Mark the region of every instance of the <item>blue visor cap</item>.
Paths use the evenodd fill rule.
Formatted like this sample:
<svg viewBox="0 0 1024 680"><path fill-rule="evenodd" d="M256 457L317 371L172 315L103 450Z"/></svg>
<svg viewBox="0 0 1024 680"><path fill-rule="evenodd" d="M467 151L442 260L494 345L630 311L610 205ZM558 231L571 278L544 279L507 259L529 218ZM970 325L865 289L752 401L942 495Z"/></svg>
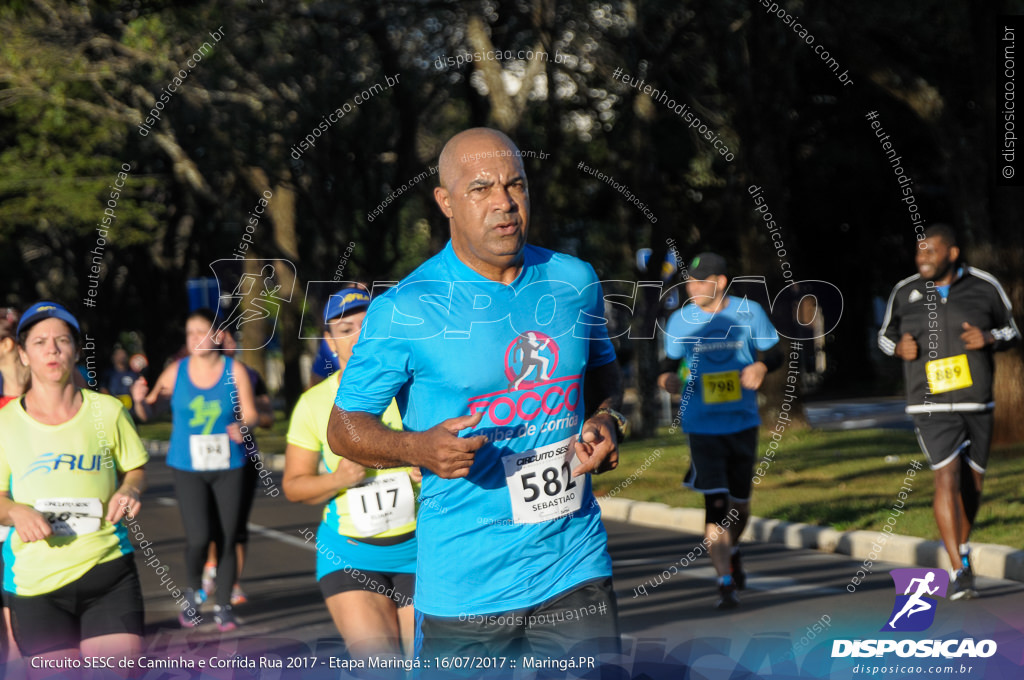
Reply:
<svg viewBox="0 0 1024 680"><path fill-rule="evenodd" d="M82 335L78 321L68 310L58 303L47 301L40 301L28 308L21 317L17 327L16 334L19 342L24 334L33 324L48 318L57 318L68 324L78 336Z"/></svg>
<svg viewBox="0 0 1024 680"><path fill-rule="evenodd" d="M370 297L364 290L352 288L343 290L331 295L324 309L324 314L323 319L325 324L331 320L349 313L366 309L370 303Z"/></svg>

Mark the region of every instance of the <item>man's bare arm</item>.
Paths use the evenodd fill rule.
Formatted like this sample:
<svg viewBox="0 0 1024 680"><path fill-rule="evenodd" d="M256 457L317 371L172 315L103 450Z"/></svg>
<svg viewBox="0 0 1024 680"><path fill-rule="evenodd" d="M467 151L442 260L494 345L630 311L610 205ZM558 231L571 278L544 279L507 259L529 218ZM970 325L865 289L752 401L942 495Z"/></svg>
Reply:
<svg viewBox="0 0 1024 680"><path fill-rule="evenodd" d="M596 416L591 416L582 426L580 439L576 442L575 449L581 464L573 471L573 476L579 476L590 472L599 474L616 468L618 464L618 433L615 421L610 415L603 413ZM601 408L620 409L622 401L622 380L617 361L612 361L607 364L587 371L584 377L584 400L586 413L591 414Z"/></svg>
<svg viewBox="0 0 1024 680"><path fill-rule="evenodd" d="M373 413L344 411L335 406L332 410L328 427L328 445L336 454L369 467L384 468L404 466L416 466L425 467L441 477L449 479L467 476L473 463L476 451L488 441L484 435L462 438L457 435L462 430L474 427L481 421L483 413L448 419L423 432L394 431L384 425Z"/></svg>
<svg viewBox="0 0 1024 680"><path fill-rule="evenodd" d="M584 396L585 410L588 415L593 413L600 408L621 409L623 393L621 374L617 360L586 371L584 378Z"/></svg>

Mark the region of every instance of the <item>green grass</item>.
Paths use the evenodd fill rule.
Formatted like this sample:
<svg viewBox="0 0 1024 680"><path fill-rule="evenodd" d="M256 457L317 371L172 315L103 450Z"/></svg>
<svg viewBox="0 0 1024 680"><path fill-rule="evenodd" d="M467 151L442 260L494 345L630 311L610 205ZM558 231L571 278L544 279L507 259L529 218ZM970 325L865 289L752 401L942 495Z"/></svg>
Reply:
<svg viewBox="0 0 1024 680"><path fill-rule="evenodd" d="M806 430L787 430L761 483L754 488L752 513L762 517L834 527L840 530L879 530L889 514L913 458L922 462L922 468L914 478L913 490L906 502L905 514L899 517L895 533L939 540L932 513L933 481L912 432L888 430L866 430L831 432ZM624 443L618 470L593 478L595 492L601 496L618 487L616 497L660 502L677 507L703 508L703 497L680 486L689 462L689 450L684 436L663 430L659 437ZM983 500L971 540L1024 548L1024 444L995 447L990 455ZM271 431L258 430L260 449L264 454L284 453L287 415L278 411ZM156 422L138 426L141 437L169 440L170 422ZM759 461L763 458L770 437L763 430L759 444ZM648 467L628 485L621 484L649 459ZM896 462L886 462L886 456L897 456Z"/></svg>
<svg viewBox="0 0 1024 680"><path fill-rule="evenodd" d="M879 530L890 513L912 459L922 462L922 469L917 473L902 516L898 517L895 533L939 540L932 512L933 480L912 432L877 430L826 432L809 430L787 430L761 483L753 488L752 513L761 517L828 526L841 530ZM703 508L703 496L680 486L689 462L689 449L682 434L669 435L665 430L657 437L623 444L618 470L593 478L595 490L600 496L618 487L616 497L665 503L677 507ZM1024 548L1024 444L995 447L990 456L982 503L971 540ZM769 438L764 430L759 441L759 462L763 459ZM626 486L622 483L648 460L648 467ZM886 456L897 456L895 462L886 462Z"/></svg>
<svg viewBox="0 0 1024 680"><path fill-rule="evenodd" d="M261 455L276 454L283 454L285 450L288 425L288 414L279 410L275 412L274 423L269 430L261 428L255 431ZM169 440L171 432L171 422L167 415L148 423L140 423L136 426L140 436L145 439L162 440Z"/></svg>

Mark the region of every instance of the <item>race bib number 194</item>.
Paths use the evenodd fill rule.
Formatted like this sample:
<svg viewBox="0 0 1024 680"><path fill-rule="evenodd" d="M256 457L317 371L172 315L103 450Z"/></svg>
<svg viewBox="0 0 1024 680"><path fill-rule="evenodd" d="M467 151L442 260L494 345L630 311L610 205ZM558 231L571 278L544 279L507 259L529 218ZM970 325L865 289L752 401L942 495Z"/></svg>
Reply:
<svg viewBox="0 0 1024 680"><path fill-rule="evenodd" d="M193 470L200 471L225 470L230 468L230 440L228 434L211 434L207 435L191 435L189 439L191 460Z"/></svg>
<svg viewBox="0 0 1024 680"><path fill-rule="evenodd" d="M580 464L575 454L574 444L577 439L576 435L555 444L523 452L506 455L502 459L511 500L514 524L539 523L571 514L581 508L584 480L572 478L572 471Z"/></svg>

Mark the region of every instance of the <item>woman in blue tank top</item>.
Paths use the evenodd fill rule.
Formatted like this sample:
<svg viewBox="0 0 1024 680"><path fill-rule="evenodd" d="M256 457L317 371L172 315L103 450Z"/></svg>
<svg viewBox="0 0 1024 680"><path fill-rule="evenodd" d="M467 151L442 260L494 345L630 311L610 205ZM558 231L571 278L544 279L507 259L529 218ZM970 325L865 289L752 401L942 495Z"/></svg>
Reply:
<svg viewBox="0 0 1024 680"><path fill-rule="evenodd" d="M217 351L219 331L214 329L215 315L208 309L197 309L186 320L186 339L189 355L167 366L148 395L143 398L144 380L134 396L139 418L146 421L154 405L169 402L172 410L172 434L166 463L173 471L176 494L186 536L186 565L188 584L184 597L197 609L207 597L201 586L202 571L210 538L210 518L215 517L219 522L224 539L220 548L215 594L214 617L220 631L232 630L239 625L230 606L230 597L237 570L236 540L243 517L245 485L245 455L242 443L249 429L257 424L258 416L250 379L245 367ZM192 620L179 615L179 620L185 628L196 625Z"/></svg>

